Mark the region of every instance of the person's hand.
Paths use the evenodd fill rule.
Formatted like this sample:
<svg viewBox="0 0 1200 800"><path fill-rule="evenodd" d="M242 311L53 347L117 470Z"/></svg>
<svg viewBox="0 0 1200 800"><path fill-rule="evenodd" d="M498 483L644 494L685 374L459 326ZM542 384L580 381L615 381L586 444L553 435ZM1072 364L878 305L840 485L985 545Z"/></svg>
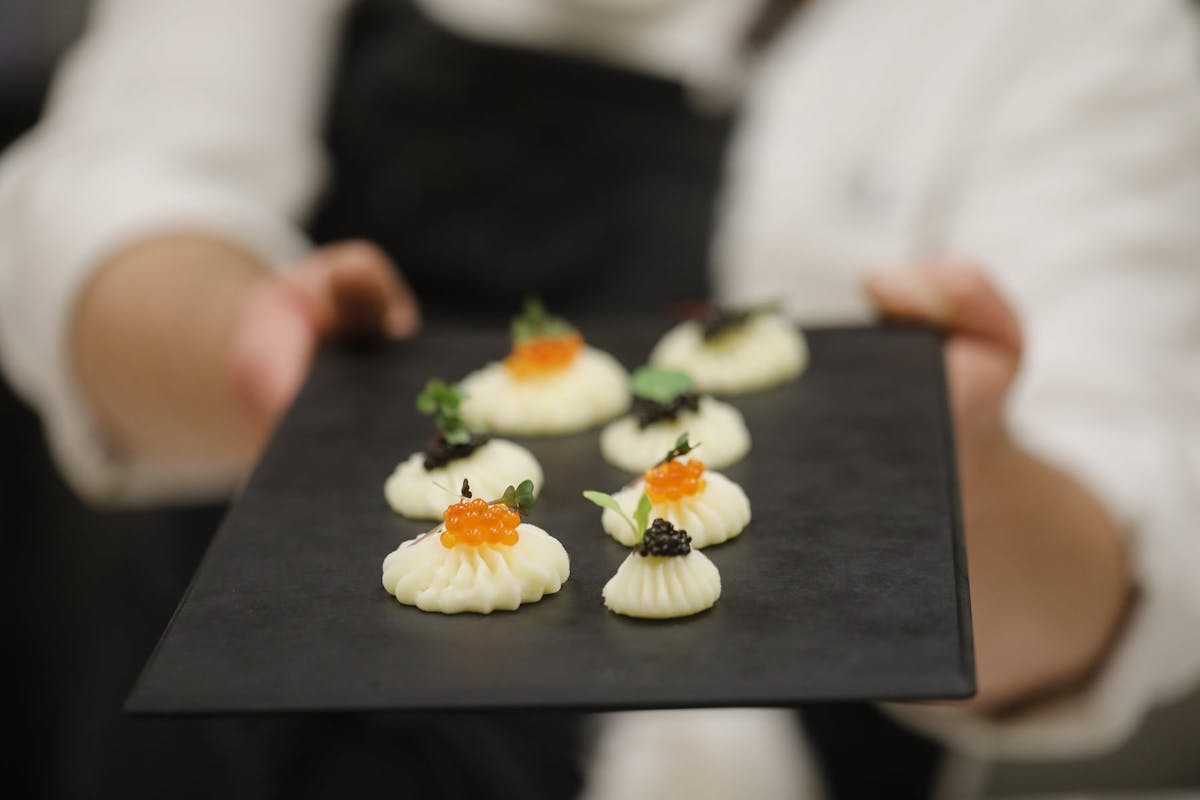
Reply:
<svg viewBox="0 0 1200 800"><path fill-rule="evenodd" d="M1020 364L1022 345L1020 327L1015 313L979 267L964 263L940 262L916 268L875 272L868 280L866 289L877 310L887 318L944 329L949 335L945 354L960 466L968 472L990 459L997 449L1009 446L1004 419L1005 401Z"/></svg>
<svg viewBox="0 0 1200 800"><path fill-rule="evenodd" d="M865 290L883 317L945 329L947 377L954 419L972 600L978 691L969 708L994 713L1078 686L1098 667L1118 630L1133 589L1122 539L1102 505L1078 481L1024 449L1010 434L1005 423L1005 405L1021 359L1021 332L1015 313L980 268L964 263L935 263L901 271L888 270L870 276Z"/></svg>
<svg viewBox="0 0 1200 800"><path fill-rule="evenodd" d="M157 465L166 475L199 476L205 486L232 483L250 467L275 421L297 392L318 342L328 337L409 336L420 326L417 303L384 252L366 242L347 242L320 249L296 269L282 276L272 271L254 253L220 237L178 231L135 242L98 267L81 291L70 322L72 367L88 416L110 459L122 465ZM77 486L96 501L109 502L126 490L101 474Z"/></svg>
<svg viewBox="0 0 1200 800"><path fill-rule="evenodd" d="M267 280L250 295L236 320L233 334L232 375L252 432L261 442L298 391L319 341L330 338L410 337L421 325L417 301L388 256L378 247L366 241L352 241L321 247L294 271Z"/></svg>
<svg viewBox="0 0 1200 800"><path fill-rule="evenodd" d="M281 276L273 272L253 253L219 237L179 232L137 242L99 266L81 292L71 323L72 366L90 415L111 457L120 462L168 465L184 474L236 477L250 466L273 424L298 390L319 340L334 336L411 335L419 325L418 305L384 252L366 242L348 242L320 249L295 270ZM105 484L85 491L110 492Z"/></svg>

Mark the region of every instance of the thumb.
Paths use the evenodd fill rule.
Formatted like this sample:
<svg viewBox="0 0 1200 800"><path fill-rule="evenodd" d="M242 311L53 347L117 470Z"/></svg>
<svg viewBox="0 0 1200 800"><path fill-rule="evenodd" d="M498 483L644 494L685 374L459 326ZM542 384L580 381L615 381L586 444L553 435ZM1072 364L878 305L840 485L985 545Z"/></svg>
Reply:
<svg viewBox="0 0 1200 800"><path fill-rule="evenodd" d="M247 300L234 331L232 361L234 387L242 400L254 436L261 442L300 389L318 342L332 336L356 338L384 335L401 338L414 334L421 323L417 301L388 256L378 247L365 241L351 241L319 248L295 271L269 280Z"/></svg>
<svg viewBox="0 0 1200 800"><path fill-rule="evenodd" d="M396 338L405 338L415 333L420 324L420 312L414 295L391 259L381 248L367 241L355 240L330 245L316 250L297 271L288 277L298 301L311 313L314 325L320 335L359 338L382 334Z"/></svg>
<svg viewBox="0 0 1200 800"><path fill-rule="evenodd" d="M289 291L276 279L253 294L243 308L234 332L231 364L233 385L241 400L250 434L257 448L261 446L278 418L291 402L303 381L319 338L308 312L297 303Z"/></svg>
<svg viewBox="0 0 1200 800"><path fill-rule="evenodd" d="M885 317L947 329L949 333L969 336L987 341L1018 356L1021 350L1020 326L1015 313L981 268L968 263L954 262L937 262L910 269L888 269L877 271L868 277L866 288L869 296L878 311Z"/></svg>
<svg viewBox="0 0 1200 800"><path fill-rule="evenodd" d="M979 267L967 263L941 262L904 270L882 270L871 275L866 282L867 293L878 311L886 318L927 325L945 330L949 335L946 350L947 378L960 446L969 448L974 442L1003 431L1003 411L1007 392L1018 371L1022 347L1020 324L1013 309Z"/></svg>

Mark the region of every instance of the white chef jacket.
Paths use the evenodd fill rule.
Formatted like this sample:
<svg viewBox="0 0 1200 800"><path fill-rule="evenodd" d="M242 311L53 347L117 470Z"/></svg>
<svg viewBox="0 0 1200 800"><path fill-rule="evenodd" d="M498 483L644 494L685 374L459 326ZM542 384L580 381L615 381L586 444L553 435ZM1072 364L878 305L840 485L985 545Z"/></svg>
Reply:
<svg viewBox="0 0 1200 800"><path fill-rule="evenodd" d="M967 751L988 756L1056 756L1106 748L1129 734L1146 708L1183 692L1200 673L1200 376L1200 77L1195 18L1183 0L817 0L788 23L762 57L747 62L736 46L757 2L743 0L422 0L430 14L465 35L581 54L685 81L702 104L738 96L742 107L722 193L714 269L720 296L733 303L779 298L800 322L859 322L870 317L859 283L870 268L956 255L987 267L1022 317L1028 350L1010 408L1012 429L1025 445L1083 480L1127 531L1141 595L1130 623L1104 669L1085 690L1001 724L955 710L901 709L897 713ZM87 33L60 68L43 122L0 160L0 362L8 379L42 414L54 453L68 479L84 494L101 500L148 501L211 489L227 478L194 466L128 463L108 451L72 381L67 345L71 308L90 272L110 254L148 234L180 229L223 235L284 269L306 250L300 225L323 180L319 128L343 0L101 0Z"/></svg>

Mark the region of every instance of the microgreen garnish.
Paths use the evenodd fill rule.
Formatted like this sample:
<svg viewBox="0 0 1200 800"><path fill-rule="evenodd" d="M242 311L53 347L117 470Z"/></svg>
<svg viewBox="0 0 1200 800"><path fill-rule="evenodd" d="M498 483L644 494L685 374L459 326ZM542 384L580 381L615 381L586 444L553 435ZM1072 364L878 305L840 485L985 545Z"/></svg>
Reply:
<svg viewBox="0 0 1200 800"><path fill-rule="evenodd" d="M522 312L514 318L511 324L511 333L514 341L522 342L537 338L553 338L566 336L576 333L576 329L566 320L549 314L542 302L537 297L527 297Z"/></svg>
<svg viewBox="0 0 1200 800"><path fill-rule="evenodd" d="M667 405L681 395L694 389L694 381L685 372L654 367L644 366L633 372L631 385L634 395L661 405Z"/></svg>
<svg viewBox="0 0 1200 800"><path fill-rule="evenodd" d="M526 479L516 486L508 486L500 498L494 502L498 502L518 511L524 516L528 516L531 512L536 499L534 495L534 486L532 480Z"/></svg>
<svg viewBox="0 0 1200 800"><path fill-rule="evenodd" d="M677 438L674 446L656 466L667 463L688 454L699 447L700 443L693 445L689 443L689 436L686 431Z"/></svg>
<svg viewBox="0 0 1200 800"><path fill-rule="evenodd" d="M634 396L633 413L639 427L644 429L657 422L675 420L685 411L699 411L700 396L695 390L693 380L685 372L651 367L642 367L635 371L632 377L632 388Z"/></svg>
<svg viewBox="0 0 1200 800"><path fill-rule="evenodd" d="M417 408L423 414L434 415L435 425L448 444L467 444L471 439L472 433L461 415L461 406L464 396L457 388L449 385L438 378L429 381L417 399Z"/></svg>
<svg viewBox="0 0 1200 800"><path fill-rule="evenodd" d="M437 433L426 446L424 466L427 472L443 467L455 460L469 457L489 441L489 437L479 429L468 426L461 413L461 406L465 396L455 387L439 379L431 379L417 398L416 404L419 411L428 415L433 415Z"/></svg>
<svg viewBox="0 0 1200 800"><path fill-rule="evenodd" d="M636 530L641 532L637 534L637 541L641 541L645 531L649 524L649 518L652 508L652 502L647 493L643 492L641 495L633 516L634 525Z"/></svg>
<svg viewBox="0 0 1200 800"><path fill-rule="evenodd" d="M524 516L529 516L536 501L534 494L534 484L530 479L526 479L516 486L509 485L500 498L488 501L490 504L499 503L518 511ZM468 479L464 478L458 495L461 500L470 500L473 496ZM435 482L435 486L449 493L454 494L451 490Z"/></svg>
<svg viewBox="0 0 1200 800"><path fill-rule="evenodd" d="M582 495L591 502L602 508L611 510L618 514L633 531L635 543L640 543L648 526L652 506L652 502L647 494L643 492L640 497L632 519L622 508L612 495L592 490L585 490Z"/></svg>

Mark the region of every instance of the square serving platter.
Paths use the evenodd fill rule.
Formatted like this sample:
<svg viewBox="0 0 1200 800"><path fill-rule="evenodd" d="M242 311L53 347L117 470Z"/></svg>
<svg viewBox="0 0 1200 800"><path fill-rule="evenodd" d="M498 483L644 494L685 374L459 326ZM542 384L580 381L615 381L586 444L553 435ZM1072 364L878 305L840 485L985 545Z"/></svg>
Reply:
<svg viewBox="0 0 1200 800"><path fill-rule="evenodd" d="M401 605L381 587L381 563L387 552L431 526L395 516L383 499L382 484L397 463L425 445L432 423L415 410L414 399L429 377L455 378L507 352L506 332L438 334L368 350L326 349L224 522L127 703L128 712L146 714L532 709L594 710L745 705L778 706L810 701L962 698L975 691L967 576L940 339L924 330L885 327L809 330L810 367L798 381L777 389L730 399L744 412L754 441L748 458L723 471L746 489L754 517L743 536L704 551L720 569L724 591L713 610L672 622L635 620L611 614L602 605L601 588L629 552L601 531L598 510L579 495L583 489L617 490L630 476L603 463L596 430L563 438L516 438L542 461L547 482L531 520L561 540L571 556L571 577L560 592L514 612L444 616ZM667 322L629 320L584 328L590 344L612 352L630 369L641 364Z"/></svg>

